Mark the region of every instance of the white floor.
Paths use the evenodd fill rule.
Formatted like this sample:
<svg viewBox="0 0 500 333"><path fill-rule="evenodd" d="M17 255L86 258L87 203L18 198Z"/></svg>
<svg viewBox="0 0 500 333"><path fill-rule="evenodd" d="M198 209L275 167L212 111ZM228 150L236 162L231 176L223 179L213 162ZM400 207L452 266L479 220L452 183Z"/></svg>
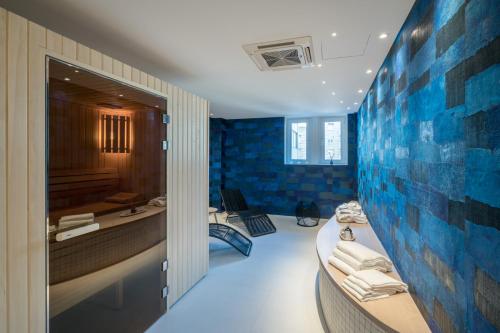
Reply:
<svg viewBox="0 0 500 333"><path fill-rule="evenodd" d="M251 238L254 244L250 257L246 258L227 244L210 238L210 269L207 275L171 308L169 312L157 321L147 332L189 333L196 332L211 333L278 333L291 332L324 333L317 307L316 292L316 279L318 266L315 245L316 233L324 222L320 222L320 226L309 228L298 227L294 217L270 216L278 230L275 234Z"/></svg>

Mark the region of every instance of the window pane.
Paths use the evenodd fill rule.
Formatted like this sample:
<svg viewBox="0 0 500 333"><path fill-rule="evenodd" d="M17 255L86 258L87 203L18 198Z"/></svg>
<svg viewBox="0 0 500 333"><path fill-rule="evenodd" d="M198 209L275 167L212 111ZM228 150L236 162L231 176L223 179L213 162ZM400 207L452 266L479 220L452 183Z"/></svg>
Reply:
<svg viewBox="0 0 500 333"><path fill-rule="evenodd" d="M324 123L324 160L341 160L341 121L334 121L328 122L328 121Z"/></svg>
<svg viewBox="0 0 500 333"><path fill-rule="evenodd" d="M296 122L291 124L291 160L307 160L307 122Z"/></svg>

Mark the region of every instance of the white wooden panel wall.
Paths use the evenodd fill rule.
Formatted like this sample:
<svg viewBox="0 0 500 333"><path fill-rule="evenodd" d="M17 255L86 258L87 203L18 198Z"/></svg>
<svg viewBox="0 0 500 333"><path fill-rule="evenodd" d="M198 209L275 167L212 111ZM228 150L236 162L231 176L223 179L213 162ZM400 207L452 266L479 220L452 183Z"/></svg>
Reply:
<svg viewBox="0 0 500 333"><path fill-rule="evenodd" d="M173 304L200 279L205 275L208 269L208 126L209 102L203 99L119 61L0 8L0 332L43 332L45 328L45 120L45 58L47 54L101 73L148 91L168 96L168 112L172 118L168 130L168 137L171 143L167 156L167 254L170 263L168 278L171 292L168 299L169 307Z"/></svg>

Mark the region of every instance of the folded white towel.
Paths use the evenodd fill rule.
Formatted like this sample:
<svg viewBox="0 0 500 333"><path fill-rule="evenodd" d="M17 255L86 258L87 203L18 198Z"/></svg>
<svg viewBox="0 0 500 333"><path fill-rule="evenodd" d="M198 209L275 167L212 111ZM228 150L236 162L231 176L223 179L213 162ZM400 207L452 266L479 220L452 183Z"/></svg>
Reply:
<svg viewBox="0 0 500 333"><path fill-rule="evenodd" d="M343 283L342 282L342 287L344 288L357 298L359 300L365 302L363 301L368 301L380 299L389 297L391 295L385 294L378 296L367 296L365 297L349 286L347 284Z"/></svg>
<svg viewBox="0 0 500 333"><path fill-rule="evenodd" d="M337 248L336 247L333 251L333 256L337 258L352 267L355 271L360 270L361 266L361 263L357 260L351 256L346 253L341 251Z"/></svg>
<svg viewBox="0 0 500 333"><path fill-rule="evenodd" d="M355 275L350 275L345 279L346 283L348 280L350 284L356 285L359 289L364 291L367 292L374 292L385 293L394 294L394 293L406 291L404 285L393 286L377 287L372 287L362 280L361 280L357 278L353 276Z"/></svg>
<svg viewBox="0 0 500 333"><path fill-rule="evenodd" d="M63 229L75 226L85 225L86 224L90 224L94 223L94 219L88 219L84 220L77 220L61 221L60 219L58 226L59 228L57 229Z"/></svg>
<svg viewBox="0 0 500 333"><path fill-rule="evenodd" d="M337 248L335 248L333 252L334 256L350 266L356 271L370 269L375 269L380 271L385 272L391 271L391 266L387 264L387 262L383 259L378 260L374 260L367 262L361 262L357 260L357 259L342 251Z"/></svg>
<svg viewBox="0 0 500 333"><path fill-rule="evenodd" d="M350 201L350 202L339 205L336 209L336 211L339 210L343 210L356 211L361 212L362 208L360 204L358 202L354 201Z"/></svg>
<svg viewBox="0 0 500 333"><path fill-rule="evenodd" d="M385 267L388 271L392 270L392 262L385 256L361 244L355 242L343 241L338 241L336 247L341 251L349 255L364 265L373 266L381 266Z"/></svg>
<svg viewBox="0 0 500 333"><path fill-rule="evenodd" d="M368 289L361 288L360 286L353 282L347 279L346 279L342 282L344 283L350 287L358 292L361 296L366 297L373 297L385 295L392 295L398 292L397 291L397 290L392 289L390 290L386 290L380 291Z"/></svg>
<svg viewBox="0 0 500 333"><path fill-rule="evenodd" d="M64 221L76 221L85 220L94 219L94 213L85 213L87 214L70 215L64 216L59 219L59 222Z"/></svg>
<svg viewBox="0 0 500 333"><path fill-rule="evenodd" d="M333 256L331 256L328 258L328 262L332 265L340 270L347 275L355 273L355 271L352 267L341 260Z"/></svg>
<svg viewBox="0 0 500 333"><path fill-rule="evenodd" d="M337 222L342 223L356 223L363 224L368 223L368 220L366 216L362 213L353 213L345 212L341 211L336 213L336 218Z"/></svg>
<svg viewBox="0 0 500 333"><path fill-rule="evenodd" d="M147 205L160 207L165 207L166 205L166 198L165 196L161 196L150 200Z"/></svg>
<svg viewBox="0 0 500 333"><path fill-rule="evenodd" d="M357 271L352 274L354 277L362 281L368 285L372 289L377 288L380 290L386 288L390 289L392 288L399 289L407 291L408 286L403 282L395 279L379 271L375 270L360 270L362 271Z"/></svg>

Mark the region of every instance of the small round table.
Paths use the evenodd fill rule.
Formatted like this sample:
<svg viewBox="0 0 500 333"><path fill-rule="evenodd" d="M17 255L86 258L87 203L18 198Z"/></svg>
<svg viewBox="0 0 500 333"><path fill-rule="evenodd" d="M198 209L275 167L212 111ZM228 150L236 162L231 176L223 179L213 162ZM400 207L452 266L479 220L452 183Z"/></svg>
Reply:
<svg viewBox="0 0 500 333"><path fill-rule="evenodd" d="M214 215L215 219L215 223L219 223L218 222L217 216L218 208L213 207L209 207L208 212L209 210L209 215L212 214Z"/></svg>

